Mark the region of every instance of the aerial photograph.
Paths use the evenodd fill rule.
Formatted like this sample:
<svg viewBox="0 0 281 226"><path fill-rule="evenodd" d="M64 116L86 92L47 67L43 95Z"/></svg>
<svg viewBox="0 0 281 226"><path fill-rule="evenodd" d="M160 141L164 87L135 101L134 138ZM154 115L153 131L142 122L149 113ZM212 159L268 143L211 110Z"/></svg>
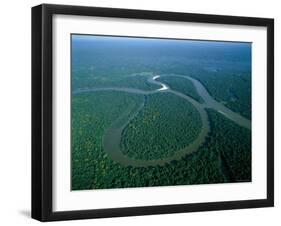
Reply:
<svg viewBox="0 0 281 226"><path fill-rule="evenodd" d="M82 190L187 185L219 184L228 183L243 183L252 181L251 117L252 77L252 44L248 42L240 42L209 40L197 40L165 38L112 36L81 34L71 34L71 191Z"/></svg>

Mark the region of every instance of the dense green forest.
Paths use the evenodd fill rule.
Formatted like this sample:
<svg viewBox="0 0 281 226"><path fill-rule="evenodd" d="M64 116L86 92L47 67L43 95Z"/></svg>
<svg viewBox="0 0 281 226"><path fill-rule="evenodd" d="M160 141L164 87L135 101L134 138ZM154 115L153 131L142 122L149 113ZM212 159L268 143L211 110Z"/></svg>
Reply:
<svg viewBox="0 0 281 226"><path fill-rule="evenodd" d="M237 181L251 181L251 131L245 128L239 126L225 117L219 113L213 110L208 110L210 120L210 124L212 129L212 134L211 138L215 141L222 139L221 142L217 142L210 144L210 149L216 149L219 151L221 163L224 165L225 175L227 175L229 180L234 182Z"/></svg>
<svg viewBox="0 0 281 226"><path fill-rule="evenodd" d="M172 156L177 151L189 145L192 141L196 139L202 127L201 119L199 114L192 104L181 98L169 93L157 93L159 94L148 95L144 108L139 113L127 126L123 131L121 143L121 146L123 153L135 159L143 159L147 160L154 159L160 159Z"/></svg>
<svg viewBox="0 0 281 226"><path fill-rule="evenodd" d="M72 89L74 90L82 88L92 88L113 87L124 87L135 88L145 90L154 90L160 88L158 85L147 82L147 78L152 76L152 73L141 73L137 74L133 74L126 76L118 78L115 78L111 76L104 77L100 78L102 77L89 76L88 79L82 79L78 77L73 77L72 82Z"/></svg>
<svg viewBox="0 0 281 226"><path fill-rule="evenodd" d="M106 168L102 169L105 164L103 159L107 156L102 150L102 137L106 129L127 109L129 105L134 105L138 102L142 102L143 98L139 95L129 94L110 91L101 91L96 93L82 94L73 96L72 101L72 170L72 183L73 189L85 189L90 188L93 175L98 172L106 173Z"/></svg>
<svg viewBox="0 0 281 226"><path fill-rule="evenodd" d="M186 95L191 97L197 101L201 103L205 102L204 101L198 94L192 82L184 78L173 76L163 76L159 78L156 80L166 84L172 89L180 92Z"/></svg>
<svg viewBox="0 0 281 226"><path fill-rule="evenodd" d="M169 72L177 74L186 75L193 77L201 82L206 88L212 97L234 111L251 120L251 77L250 72L239 72L224 70L226 69L211 71L208 69L200 68L196 65L173 64L165 63L161 70L157 64L149 68L156 74L169 74ZM80 76L72 76L72 90L83 88L118 87L125 87L136 88L146 90L154 90L160 88L158 85L149 83L147 82L147 78L153 74L150 72L142 73L140 69L138 73L131 73L127 72L123 74L116 69L116 73L112 74L109 70L107 76L102 76L99 74L92 74L90 70L88 70L84 73L79 70L73 74L79 73ZM165 82L172 88L178 91L180 91L190 96L201 103L203 99L198 95L188 80L185 80L178 77L174 77L173 80L168 81L170 77L162 77L157 80ZM143 71L148 68L142 67ZM174 67L174 71L170 69Z"/></svg>
<svg viewBox="0 0 281 226"><path fill-rule="evenodd" d="M222 103L230 109L235 112L236 112L249 119L251 119L251 76L248 74L239 74L241 73L233 74L228 72L220 71L213 72L207 71L199 74L194 73L192 76L201 82L206 88L209 92L213 98Z"/></svg>
<svg viewBox="0 0 281 226"><path fill-rule="evenodd" d="M88 94L75 95L73 98L72 109L73 114L72 121L72 190L132 187L172 185L189 184L220 183L242 181L251 181L251 131L240 127L220 114L212 110L208 111L211 124L211 131L208 138L198 151L186 156L178 161L173 161L169 164L163 166L147 167L141 167L123 166L113 161L104 151L102 145L102 138L106 129L126 108L130 103L143 100L141 96L131 95L119 92L111 92L107 91Z"/></svg>

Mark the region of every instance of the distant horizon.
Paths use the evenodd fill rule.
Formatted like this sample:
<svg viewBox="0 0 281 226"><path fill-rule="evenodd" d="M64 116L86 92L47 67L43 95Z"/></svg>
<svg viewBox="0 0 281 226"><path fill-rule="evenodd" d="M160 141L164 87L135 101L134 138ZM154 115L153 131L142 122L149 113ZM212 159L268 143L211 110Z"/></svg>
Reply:
<svg viewBox="0 0 281 226"><path fill-rule="evenodd" d="M252 42L237 41L214 40L210 40L181 38L176 38L156 37L145 37L131 36L107 35L87 34L71 34L71 37L72 41L123 41L129 41L156 42L175 42L179 43L186 42L184 43L203 44L218 44L233 45L237 46L238 45L247 47L251 47L252 46Z"/></svg>

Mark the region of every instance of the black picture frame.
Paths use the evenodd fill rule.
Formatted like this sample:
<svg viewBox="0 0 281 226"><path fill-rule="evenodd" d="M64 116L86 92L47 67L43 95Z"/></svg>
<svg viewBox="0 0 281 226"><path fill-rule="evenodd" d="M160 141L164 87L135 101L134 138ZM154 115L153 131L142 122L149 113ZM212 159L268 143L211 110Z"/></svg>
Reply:
<svg viewBox="0 0 281 226"><path fill-rule="evenodd" d="M32 218L42 221L71 220L76 219L116 217L142 215L176 213L185 212L220 210L265 207L274 206L274 20L266 18L240 17L234 16L211 15L169 12L136 10L128 9L106 8L75 6L57 5L43 4L32 8ZM52 19L54 14L74 15L137 19L190 22L235 25L260 26L267 28L267 173L267 199L232 201L186 204L176 204L153 206L86 210L55 212L52 209L52 115L53 106L52 97L53 82L52 75Z"/></svg>

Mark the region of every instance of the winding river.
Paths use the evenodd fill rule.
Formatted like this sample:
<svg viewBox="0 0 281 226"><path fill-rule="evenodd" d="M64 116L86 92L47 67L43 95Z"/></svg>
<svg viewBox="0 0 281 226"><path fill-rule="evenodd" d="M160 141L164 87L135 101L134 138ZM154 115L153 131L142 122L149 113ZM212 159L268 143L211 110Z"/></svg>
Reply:
<svg viewBox="0 0 281 226"><path fill-rule="evenodd" d="M205 103L200 103L188 96L180 92L171 89L168 85L156 80L161 77L158 75L147 79L149 83L161 86L161 88L155 90L149 91L139 89L118 87L98 88L82 89L73 91L73 95L85 93L110 90L115 91L131 93L143 95L147 95L162 92L169 92L191 103L196 109L200 115L202 123L202 128L197 138L190 144L184 148L175 152L173 156L164 159L148 160L139 160L128 157L121 150L120 146L122 132L128 124L138 113L144 107L144 101L128 108L118 117L106 131L103 137L103 143L104 151L109 155L111 159L125 166L144 167L160 165L160 166L175 160L179 160L186 155L195 152L204 142L210 131L210 127L206 108L211 108L222 114L239 125L248 129L251 129L251 121L245 118L239 114L232 111L211 97L211 96L203 85L197 80L189 76L177 75L171 75L190 80L196 88L197 92L203 99ZM172 76L170 75L161 75L161 76Z"/></svg>

